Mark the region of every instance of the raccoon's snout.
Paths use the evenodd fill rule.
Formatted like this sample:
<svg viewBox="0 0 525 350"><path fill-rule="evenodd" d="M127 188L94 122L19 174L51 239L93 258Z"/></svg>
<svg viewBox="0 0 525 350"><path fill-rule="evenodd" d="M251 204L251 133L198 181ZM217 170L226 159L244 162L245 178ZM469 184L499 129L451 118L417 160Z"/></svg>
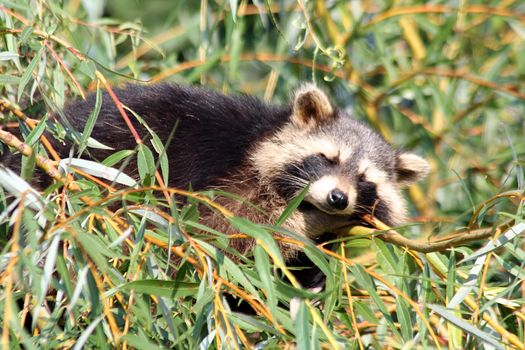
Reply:
<svg viewBox="0 0 525 350"><path fill-rule="evenodd" d="M351 184L343 178L341 177L330 175L326 175L315 181L311 185L309 190L304 199L308 202L312 204L318 209L332 215L347 215L352 213L357 199L357 193Z"/></svg>
<svg viewBox="0 0 525 350"><path fill-rule="evenodd" d="M337 210L341 210L345 209L348 205L348 196L343 192L337 188L331 191L330 191L327 197L327 202L330 207Z"/></svg>

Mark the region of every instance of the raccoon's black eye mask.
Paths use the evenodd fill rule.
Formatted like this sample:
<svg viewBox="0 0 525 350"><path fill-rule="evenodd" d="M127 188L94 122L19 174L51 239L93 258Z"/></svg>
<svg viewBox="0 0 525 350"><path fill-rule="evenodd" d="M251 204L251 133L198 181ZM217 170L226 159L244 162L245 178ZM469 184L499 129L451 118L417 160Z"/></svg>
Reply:
<svg viewBox="0 0 525 350"><path fill-rule="evenodd" d="M358 192L356 210L353 216L358 217L361 224L365 226L370 226L360 218L361 216L367 214L373 215L383 222L390 225L391 223L390 215L388 207L379 197L377 193L377 185L372 182L364 180L365 181L359 181L357 186Z"/></svg>
<svg viewBox="0 0 525 350"><path fill-rule="evenodd" d="M319 153L317 156L328 162L331 165L339 165L340 163L340 159L337 157L330 157L323 153Z"/></svg>
<svg viewBox="0 0 525 350"><path fill-rule="evenodd" d="M313 155L306 157L301 163L292 163L286 166L280 175L274 180L274 185L277 192L281 197L288 201L292 199L309 183L318 179L327 173L327 171L336 165L333 161L322 155Z"/></svg>

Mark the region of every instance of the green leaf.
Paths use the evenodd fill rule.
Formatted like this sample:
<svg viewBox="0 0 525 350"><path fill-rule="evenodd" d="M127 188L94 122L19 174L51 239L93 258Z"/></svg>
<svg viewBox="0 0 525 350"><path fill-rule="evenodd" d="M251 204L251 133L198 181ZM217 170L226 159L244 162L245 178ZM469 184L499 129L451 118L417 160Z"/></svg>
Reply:
<svg viewBox="0 0 525 350"><path fill-rule="evenodd" d="M106 166L111 167L125 159L130 157L136 153L136 151L132 150L120 150L107 157L107 158L102 161L102 164Z"/></svg>
<svg viewBox="0 0 525 350"><path fill-rule="evenodd" d="M32 153L31 156L27 157L23 157L21 163L21 177L25 180L29 182L32 180L36 165L37 146L36 146L32 149Z"/></svg>
<svg viewBox="0 0 525 350"><path fill-rule="evenodd" d="M18 54L6 51L2 51L4 52L0 52L0 61L5 61L17 59L19 56Z"/></svg>
<svg viewBox="0 0 525 350"><path fill-rule="evenodd" d="M426 306L444 318L451 323L468 333L473 335L479 340L493 346L497 349L503 350L505 349L502 345L500 340L495 338L489 334L484 332L478 328L462 319L456 316L450 311L442 306L433 304Z"/></svg>
<svg viewBox="0 0 525 350"><path fill-rule="evenodd" d="M398 330L386 306L381 298L377 292L376 287L372 279L360 265L354 265L349 267L350 268L358 284L365 288L369 294L372 300L379 310L383 315L389 327L389 329L399 340L402 339L401 335Z"/></svg>
<svg viewBox="0 0 525 350"><path fill-rule="evenodd" d="M522 265L514 264L510 261L508 261L504 259L497 255L493 256L503 268L509 273L513 275L521 280L525 280L525 270L524 270Z"/></svg>
<svg viewBox="0 0 525 350"><path fill-rule="evenodd" d="M194 239L194 241L216 261L222 261L218 268L222 276L222 270L226 270L231 278L238 283L249 292L252 297L258 299L259 294L250 280L245 274L240 267L235 264L230 258L226 256L222 253L216 248L212 245L202 240Z"/></svg>
<svg viewBox="0 0 525 350"><path fill-rule="evenodd" d="M126 334L120 338L122 342L126 342L127 344L136 349L160 350L167 349L163 347L152 342L145 335L141 334L137 335L138 334Z"/></svg>
<svg viewBox="0 0 525 350"><path fill-rule="evenodd" d="M153 154L149 148L143 144L138 144L137 164L140 177L145 187L154 183L155 164Z"/></svg>
<svg viewBox="0 0 525 350"><path fill-rule="evenodd" d="M151 142L154 149L159 156L159 162L163 177L163 181L168 184L169 172L169 165L168 158L165 147L155 131L148 125L142 117L132 110L126 107L126 108L148 131L152 138ZM178 124L178 120L172 132L174 132Z"/></svg>
<svg viewBox="0 0 525 350"><path fill-rule="evenodd" d="M426 254L426 258L432 267L436 269L442 274L446 275L447 273L447 266L443 260L447 260L443 257L443 255L437 252L434 252Z"/></svg>
<svg viewBox="0 0 525 350"><path fill-rule="evenodd" d="M99 114L101 109L102 103L102 93L99 86L97 86L95 104L88 117L82 133L82 136L79 142L79 149L77 155L79 157L81 156L87 146L89 137L90 137Z"/></svg>
<svg viewBox="0 0 525 350"><path fill-rule="evenodd" d="M305 196L308 192L310 185L308 185L294 198L292 199L275 223L276 227L282 225L291 214L291 213L297 209L303 200Z"/></svg>
<svg viewBox="0 0 525 350"><path fill-rule="evenodd" d="M19 84L20 80L20 77L16 76L1 74L0 75L0 86L12 85Z"/></svg>
<svg viewBox="0 0 525 350"><path fill-rule="evenodd" d="M16 174L11 170L0 163L0 185L8 192L18 198L21 198L23 194L24 202L24 206L25 206L37 211L42 211L47 202L44 198L42 198L38 191L29 185L26 181Z"/></svg>
<svg viewBox="0 0 525 350"><path fill-rule="evenodd" d="M71 280L71 275L67 269L67 266L64 257L58 253L57 257L56 264L57 273L58 272L64 284L66 293L68 298L71 300L73 293L73 284Z"/></svg>
<svg viewBox="0 0 525 350"><path fill-rule="evenodd" d="M233 20L235 21L236 19L237 10L238 2L237 0L229 0L229 2L231 10Z"/></svg>
<svg viewBox="0 0 525 350"><path fill-rule="evenodd" d="M387 274L392 276L397 275L401 275L403 271L397 271L396 269L398 265L399 260L392 251L394 248L389 246L383 241L381 239L373 238L372 241L372 246L376 254L378 261L382 268Z"/></svg>
<svg viewBox="0 0 525 350"><path fill-rule="evenodd" d="M295 332L295 336L297 349L302 350L306 350L313 349L311 341L312 337L311 322L309 313L306 305L304 300L301 300L299 306L295 321L294 320Z"/></svg>
<svg viewBox="0 0 525 350"><path fill-rule="evenodd" d="M18 54L18 50L19 44L16 36L12 34L3 34L7 47L7 51L8 51L14 54ZM1 17L4 22L3 25L8 28L15 28L11 15L6 15ZM12 59L13 60L18 70L22 72L22 69L19 58ZM10 7L16 5L16 2L9 1L8 6Z"/></svg>
<svg viewBox="0 0 525 350"><path fill-rule="evenodd" d="M379 320L377 318L369 305L357 300L355 300L353 304L355 313L360 316L365 320L372 324L379 324Z"/></svg>
<svg viewBox="0 0 525 350"><path fill-rule="evenodd" d="M65 103L65 93L66 93L64 73L63 73L61 68L58 64L53 71L53 78L54 82L53 87L55 94L55 100L58 107L62 109Z"/></svg>
<svg viewBox="0 0 525 350"><path fill-rule="evenodd" d="M76 237L81 244L84 249L93 259L99 268L102 269L107 266L107 260L103 257L125 259L126 256L117 253L113 250L109 249L106 244L93 234L85 232L81 232Z"/></svg>
<svg viewBox="0 0 525 350"><path fill-rule="evenodd" d="M26 26L22 31L19 38L20 42L20 44L24 44L26 43L33 32L33 27L31 26Z"/></svg>
<svg viewBox="0 0 525 350"><path fill-rule="evenodd" d="M456 252L452 251L449 258L449 263L447 269L447 275L446 294L447 300L451 300L453 298L455 290L456 272L455 264L456 265L455 253Z"/></svg>
<svg viewBox="0 0 525 350"><path fill-rule="evenodd" d="M280 267L284 267L284 261L281 254L280 250L272 235L260 226L251 222L248 219L240 217L229 218L230 223L239 231L248 235L256 239L258 244L264 244L264 248L274 261Z"/></svg>
<svg viewBox="0 0 525 350"><path fill-rule="evenodd" d="M101 315L94 320L90 322L90 324L86 327L82 333L78 338L72 350L81 350L83 349L85 344L88 340L90 336L104 317Z"/></svg>
<svg viewBox="0 0 525 350"><path fill-rule="evenodd" d="M169 180L169 164L168 157L166 151L166 150L160 139L155 132L154 134L153 132L151 142L155 150L159 156L159 163L164 183L167 184Z"/></svg>
<svg viewBox="0 0 525 350"><path fill-rule="evenodd" d="M500 236L495 241L491 240L486 245L469 256L464 258L460 263L465 263L465 262L474 260L489 253L510 242L516 237L525 231L525 222L520 222L508 229Z"/></svg>
<svg viewBox="0 0 525 350"><path fill-rule="evenodd" d="M398 297L396 300L396 313L398 321L400 325L401 331L403 338L406 342L410 341L413 337L412 328L413 323L411 318L409 306L407 302L402 298Z"/></svg>
<svg viewBox="0 0 525 350"><path fill-rule="evenodd" d="M276 331L275 327L273 325L269 325L262 320L256 318L252 316L240 313L233 313L229 315L229 319L236 323L240 327L251 332L267 332L271 334L276 336L280 336L280 333Z"/></svg>
<svg viewBox="0 0 525 350"><path fill-rule="evenodd" d="M91 175L111 181L117 183L132 187L137 186L137 182L132 178L118 169L108 167L94 161L76 158L66 158L59 161L59 166L65 168L67 171L70 165L81 170Z"/></svg>
<svg viewBox="0 0 525 350"><path fill-rule="evenodd" d="M40 60L43 52L44 48L41 48L36 54L33 58L28 66L24 71L20 79L18 86L17 96L17 100L20 101L25 88L27 84L30 80L32 76L33 71L34 71L36 66Z"/></svg>
<svg viewBox="0 0 525 350"><path fill-rule="evenodd" d="M46 127L47 120L49 115L47 113L38 123L36 126L25 139L25 143L31 147L37 142L44 131L45 131Z"/></svg>
<svg viewBox="0 0 525 350"><path fill-rule="evenodd" d="M257 245L254 250L255 262L255 267L258 273L263 286L263 289L266 295L267 299L267 304L272 314L276 315L277 300L275 296L274 285L273 280L273 276L271 272L271 267L269 258L267 253L261 246Z"/></svg>
<svg viewBox="0 0 525 350"><path fill-rule="evenodd" d="M113 294L118 290L133 290L137 293L169 298L184 297L193 296L197 294L199 286L199 283L183 282L179 281L146 279L144 280L140 280L127 283L118 287L112 294Z"/></svg>
<svg viewBox="0 0 525 350"><path fill-rule="evenodd" d="M61 238L59 233L55 233L49 246L48 250L46 254L46 258L45 263L40 281L40 293L38 296L38 306L43 302L49 286L53 277L52 276L55 270L55 266L59 248Z"/></svg>
<svg viewBox="0 0 525 350"><path fill-rule="evenodd" d="M453 249L449 257L449 263L447 269L448 269L446 285L446 298L447 302L453 300L456 287L456 254ZM463 349L463 333L460 328L456 327L452 323L448 323L447 326L448 333L449 345L451 349ZM461 316L459 305L454 308L457 309L453 312L457 317ZM475 283L477 279L476 277L471 281L467 281L468 285L471 282Z"/></svg>

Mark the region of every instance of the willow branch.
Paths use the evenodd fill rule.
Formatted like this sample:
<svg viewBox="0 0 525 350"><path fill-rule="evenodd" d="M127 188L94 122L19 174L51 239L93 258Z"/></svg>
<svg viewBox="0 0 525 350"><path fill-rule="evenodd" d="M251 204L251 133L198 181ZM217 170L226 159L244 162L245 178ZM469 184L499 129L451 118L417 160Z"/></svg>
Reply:
<svg viewBox="0 0 525 350"><path fill-rule="evenodd" d="M76 57L81 61L85 61L86 59L84 55L80 53L77 49L62 39L52 34L49 34L43 31L35 29L31 33L39 37L48 40L53 41L62 46ZM0 34L11 34L18 35L22 33L22 29L2 28L0 30Z"/></svg>
<svg viewBox="0 0 525 350"><path fill-rule="evenodd" d="M34 154L32 148L23 142L11 133L4 130L0 127L0 140L12 147L16 148L19 152L25 156L30 157ZM55 166L53 161L43 156L37 154L35 157L36 164L42 169L51 177L55 180L65 182L65 180Z"/></svg>
<svg viewBox="0 0 525 350"><path fill-rule="evenodd" d="M12 104L8 101L4 99L0 99L0 107L8 110L19 119L26 123L33 130L40 121L30 118L21 110L17 107ZM46 149L56 161L61 160L58 154L55 150L50 142L45 135L40 135L40 139L42 143Z"/></svg>
<svg viewBox="0 0 525 350"><path fill-rule="evenodd" d="M458 246L464 245L470 242L488 238L510 226L509 222L501 225L496 228L486 228L471 230L453 234L446 237L428 241L418 241L407 238L372 216L366 215L363 218L366 223L370 224L373 228L361 226L355 226L339 233L354 236L372 236L392 244L419 252L426 253L442 251Z"/></svg>

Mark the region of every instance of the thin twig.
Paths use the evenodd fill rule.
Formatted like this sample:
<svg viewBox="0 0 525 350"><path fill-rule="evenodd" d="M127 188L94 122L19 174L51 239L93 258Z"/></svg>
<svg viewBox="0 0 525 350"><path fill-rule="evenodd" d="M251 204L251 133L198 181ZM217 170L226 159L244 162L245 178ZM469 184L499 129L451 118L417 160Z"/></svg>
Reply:
<svg viewBox="0 0 525 350"><path fill-rule="evenodd" d="M12 147L16 148L19 152L25 156L30 157L34 154L32 148L23 142L11 133L4 130L0 127L0 140ZM36 164L46 172L49 176L58 181L66 181L55 166L53 161L43 156L37 154L35 157Z"/></svg>
<svg viewBox="0 0 525 350"><path fill-rule="evenodd" d="M525 21L525 16L518 13L518 12L507 9L494 7L490 7L482 5L474 5L462 7L461 9L456 7L445 5L424 5L420 6L395 7L388 11L381 13L363 26L363 29L367 29L372 26L376 25L380 22L390 18L403 15L426 14L452 14L462 12L472 14L483 14L492 16L509 17L514 18L520 21Z"/></svg>
<svg viewBox="0 0 525 350"><path fill-rule="evenodd" d="M15 106L8 101L4 99L0 99L0 107L4 108L10 111L19 119L23 121L33 130L40 121L30 118L19 108ZM51 155L55 161L61 160L58 154L55 150L50 142L45 135L40 135L40 139L42 143L46 149Z"/></svg>

